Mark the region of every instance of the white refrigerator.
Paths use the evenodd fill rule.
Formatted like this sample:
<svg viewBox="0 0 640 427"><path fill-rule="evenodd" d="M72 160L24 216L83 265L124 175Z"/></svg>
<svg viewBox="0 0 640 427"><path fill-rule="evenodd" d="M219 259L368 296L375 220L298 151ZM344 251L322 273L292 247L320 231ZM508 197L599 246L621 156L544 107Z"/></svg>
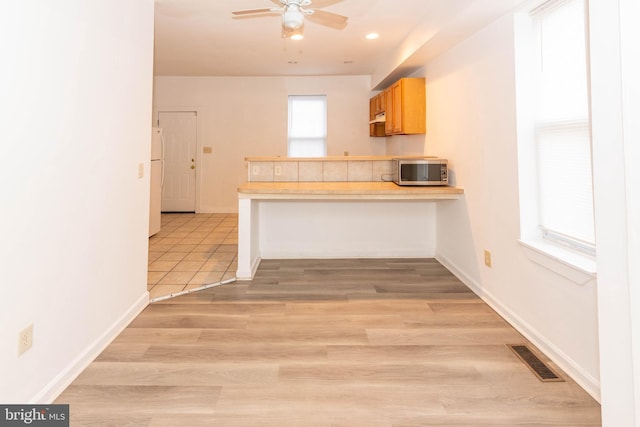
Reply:
<svg viewBox="0 0 640 427"><path fill-rule="evenodd" d="M150 179L150 209L149 238L161 230L161 213L162 191L164 176L164 142L161 128L152 127Z"/></svg>

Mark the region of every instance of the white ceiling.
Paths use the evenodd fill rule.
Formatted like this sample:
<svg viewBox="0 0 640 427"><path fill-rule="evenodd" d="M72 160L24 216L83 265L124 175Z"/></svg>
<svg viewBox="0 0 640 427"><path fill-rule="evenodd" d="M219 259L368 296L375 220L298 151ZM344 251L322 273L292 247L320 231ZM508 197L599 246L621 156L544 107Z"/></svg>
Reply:
<svg viewBox="0 0 640 427"><path fill-rule="evenodd" d="M298 41L281 38L281 17L275 13L236 19L231 12L237 10L275 7L273 0L156 0L155 25L155 55L154 74L158 76L275 76L318 75L372 75L372 86L384 84L402 74L407 74L430 58L455 44L515 7L521 0L317 0L310 6L349 17L347 27L339 30L317 24L307 19L304 28L304 40ZM364 35L375 31L381 35L378 40L366 40Z"/></svg>

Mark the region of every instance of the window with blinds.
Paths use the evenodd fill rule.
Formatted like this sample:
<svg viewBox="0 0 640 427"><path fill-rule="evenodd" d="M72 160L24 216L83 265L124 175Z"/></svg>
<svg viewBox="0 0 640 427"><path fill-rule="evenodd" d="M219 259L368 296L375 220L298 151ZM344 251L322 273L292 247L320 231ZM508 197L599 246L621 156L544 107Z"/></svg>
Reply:
<svg viewBox="0 0 640 427"><path fill-rule="evenodd" d="M288 123L288 157L325 157L327 150L326 146L327 130L327 103L325 94L316 96L289 96L288 101L289 104L288 109L289 114Z"/></svg>
<svg viewBox="0 0 640 427"><path fill-rule="evenodd" d="M593 209L588 72L585 1L581 0L550 0L530 12L534 24L536 47L535 72L536 98L534 125L539 218L543 238L588 254L595 254L595 243Z"/></svg>

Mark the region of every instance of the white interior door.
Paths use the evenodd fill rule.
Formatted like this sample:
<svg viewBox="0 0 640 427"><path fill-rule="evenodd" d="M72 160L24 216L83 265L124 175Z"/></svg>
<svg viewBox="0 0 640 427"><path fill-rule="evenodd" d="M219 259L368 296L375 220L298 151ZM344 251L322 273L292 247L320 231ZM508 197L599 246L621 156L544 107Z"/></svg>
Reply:
<svg viewBox="0 0 640 427"><path fill-rule="evenodd" d="M162 128L165 142L165 176L162 197L162 212L195 212L196 202L196 152L197 146L196 141L197 117L196 112L158 112L158 126Z"/></svg>

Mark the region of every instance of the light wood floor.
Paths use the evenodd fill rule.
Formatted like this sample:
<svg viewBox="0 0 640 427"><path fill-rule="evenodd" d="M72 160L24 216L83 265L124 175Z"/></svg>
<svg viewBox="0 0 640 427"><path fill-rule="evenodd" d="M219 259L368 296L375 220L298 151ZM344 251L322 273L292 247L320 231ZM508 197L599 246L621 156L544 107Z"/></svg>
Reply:
<svg viewBox="0 0 640 427"><path fill-rule="evenodd" d="M600 407L590 396L566 376L567 382L541 383L505 345L526 342L519 334L435 260L295 260L287 261L263 261L253 282L238 282L150 305L56 401L70 404L72 426L383 426L600 426Z"/></svg>

